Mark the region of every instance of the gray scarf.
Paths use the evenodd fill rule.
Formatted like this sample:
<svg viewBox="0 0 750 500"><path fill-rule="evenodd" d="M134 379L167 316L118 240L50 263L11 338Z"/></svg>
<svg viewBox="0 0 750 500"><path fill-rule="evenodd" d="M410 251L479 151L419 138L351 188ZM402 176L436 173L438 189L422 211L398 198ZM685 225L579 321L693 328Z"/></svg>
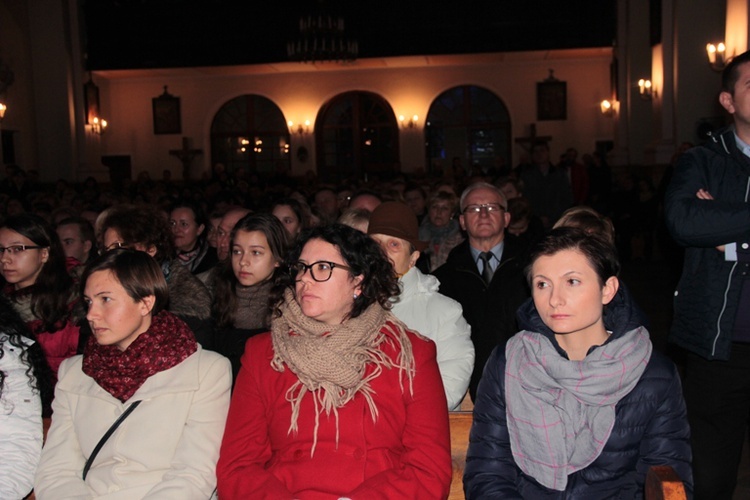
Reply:
<svg viewBox="0 0 750 500"><path fill-rule="evenodd" d="M571 361L560 355L546 336L524 330L511 338L506 345L505 391L507 423L514 460L523 472L532 477L545 487L560 491L565 491L569 474L587 467L599 456L610 436L615 420L615 405L635 387L646 367L653 351L647 330L639 327L594 349L581 361Z"/></svg>

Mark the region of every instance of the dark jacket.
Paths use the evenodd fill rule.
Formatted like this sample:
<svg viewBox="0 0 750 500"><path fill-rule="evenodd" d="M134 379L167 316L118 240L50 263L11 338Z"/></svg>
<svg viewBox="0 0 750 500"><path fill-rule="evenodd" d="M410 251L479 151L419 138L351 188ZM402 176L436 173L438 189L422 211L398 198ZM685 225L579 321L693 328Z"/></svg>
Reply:
<svg viewBox="0 0 750 500"><path fill-rule="evenodd" d="M517 467L512 454L506 419L505 396L505 349L499 346L487 363L476 401L465 470L464 487L467 499L506 498L531 498L535 499L558 498L642 498L646 472L651 465L671 465L683 481L688 493L692 494L692 477L689 429L679 376L673 363L655 350L644 372L633 390L616 404L614 426L602 453L589 466L568 476L567 489L562 492L545 488ZM605 309L605 327L612 332L610 341L639 326L639 315L633 307L628 293L619 293ZM537 313L530 298L519 311L519 322L522 329L541 333L550 339L560 355L567 357Z"/></svg>
<svg viewBox="0 0 750 500"><path fill-rule="evenodd" d="M499 345L504 345L507 340L518 331L516 320L516 311L529 295L528 288L524 275L525 255L522 251L522 246L515 237L506 235L502 259L488 287L483 280L472 257L468 240L460 244L450 253L446 262L433 273L440 282L440 293L458 301L463 309L463 316L471 327L471 336L475 349L475 362L469 388L473 400L477 389L484 365L494 348Z"/></svg>
<svg viewBox="0 0 750 500"><path fill-rule="evenodd" d="M169 291L169 301L168 310L186 323L194 333L197 341L202 345L206 344L213 335L213 321L211 317L211 297L207 288L197 277L192 274L188 268L180 263L176 258L163 264L162 269L165 276Z"/></svg>
<svg viewBox="0 0 750 500"><path fill-rule="evenodd" d="M193 275L197 275L205 272L211 269L219 262L216 250L215 248L208 246L204 253L201 257L199 262L191 271Z"/></svg>
<svg viewBox="0 0 750 500"><path fill-rule="evenodd" d="M677 243L686 247L684 267L674 298L674 318L670 340L707 359L729 360L734 322L738 307L742 281L748 277L750 263L726 262L724 254L715 247L736 241L740 250L742 243L750 243L750 205L747 200L750 189L750 161L737 148L732 127L711 138L705 145L688 150L681 156L666 194L665 213L667 227ZM698 189L707 189L715 201L700 200L695 196Z"/></svg>

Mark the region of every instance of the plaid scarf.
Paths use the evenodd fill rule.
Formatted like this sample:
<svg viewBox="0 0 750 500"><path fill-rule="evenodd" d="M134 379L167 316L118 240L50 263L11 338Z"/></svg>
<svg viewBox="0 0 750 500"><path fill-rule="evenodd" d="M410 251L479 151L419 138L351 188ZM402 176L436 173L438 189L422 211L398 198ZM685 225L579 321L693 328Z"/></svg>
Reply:
<svg viewBox="0 0 750 500"><path fill-rule="evenodd" d="M638 327L594 349L581 361L570 361L558 353L549 339L541 334L523 330L508 341L506 349L505 396L508 428L514 460L521 470L544 486L559 491L565 491L568 475L589 465L601 454L614 425L616 404L633 390L642 375L651 356L652 344L645 328Z"/></svg>

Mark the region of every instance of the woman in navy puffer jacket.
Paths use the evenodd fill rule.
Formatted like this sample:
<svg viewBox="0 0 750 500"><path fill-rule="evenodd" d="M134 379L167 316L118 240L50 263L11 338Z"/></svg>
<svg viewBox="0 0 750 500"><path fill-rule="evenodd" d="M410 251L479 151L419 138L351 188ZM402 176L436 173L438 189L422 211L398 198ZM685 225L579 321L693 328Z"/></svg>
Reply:
<svg viewBox="0 0 750 500"><path fill-rule="evenodd" d="M671 465L684 482L688 495L693 494L689 430L679 377L673 363L654 350L631 298L618 287L619 265L614 248L602 239L572 228L553 229L533 250L528 274L533 296L517 311L522 331L492 353L479 385L464 479L466 499L507 498L642 498L646 473L652 465Z"/></svg>

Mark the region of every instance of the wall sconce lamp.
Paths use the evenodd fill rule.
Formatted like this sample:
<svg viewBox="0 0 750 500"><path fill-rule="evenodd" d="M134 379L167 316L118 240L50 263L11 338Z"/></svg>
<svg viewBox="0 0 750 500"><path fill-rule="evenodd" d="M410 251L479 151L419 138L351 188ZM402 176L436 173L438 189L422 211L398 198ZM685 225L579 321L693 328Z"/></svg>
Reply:
<svg viewBox="0 0 750 500"><path fill-rule="evenodd" d="M405 115L399 115L399 119L400 127L403 129L412 129L416 127L417 125L418 119L418 115L414 114L407 122L406 120L404 116Z"/></svg>
<svg viewBox="0 0 750 500"><path fill-rule="evenodd" d="M1 123L3 119L6 111L7 110L7 106L5 104L1 103L0 104L0 121Z"/></svg>
<svg viewBox="0 0 750 500"><path fill-rule="evenodd" d="M638 81L639 91L640 97L645 100L651 100L653 95L653 89L651 80L647 79L641 79Z"/></svg>
<svg viewBox="0 0 750 500"><path fill-rule="evenodd" d="M601 113L605 116L612 117L615 113L617 105L617 102L613 100L608 100L606 99L601 101L600 105Z"/></svg>
<svg viewBox="0 0 750 500"><path fill-rule="evenodd" d="M287 122L289 127L290 133L296 133L301 136L301 135L308 134L310 125L310 120L305 120L304 124L300 123L295 126L293 121L290 120Z"/></svg>
<svg viewBox="0 0 750 500"><path fill-rule="evenodd" d="M727 56L725 43L721 42L717 44L708 43L706 47L707 54L710 67L715 71L720 72L724 69L729 61L730 57Z"/></svg>
<svg viewBox="0 0 750 500"><path fill-rule="evenodd" d="M108 122L105 120L98 117L93 117L91 125L91 130L98 135L103 135L106 130L108 126Z"/></svg>

